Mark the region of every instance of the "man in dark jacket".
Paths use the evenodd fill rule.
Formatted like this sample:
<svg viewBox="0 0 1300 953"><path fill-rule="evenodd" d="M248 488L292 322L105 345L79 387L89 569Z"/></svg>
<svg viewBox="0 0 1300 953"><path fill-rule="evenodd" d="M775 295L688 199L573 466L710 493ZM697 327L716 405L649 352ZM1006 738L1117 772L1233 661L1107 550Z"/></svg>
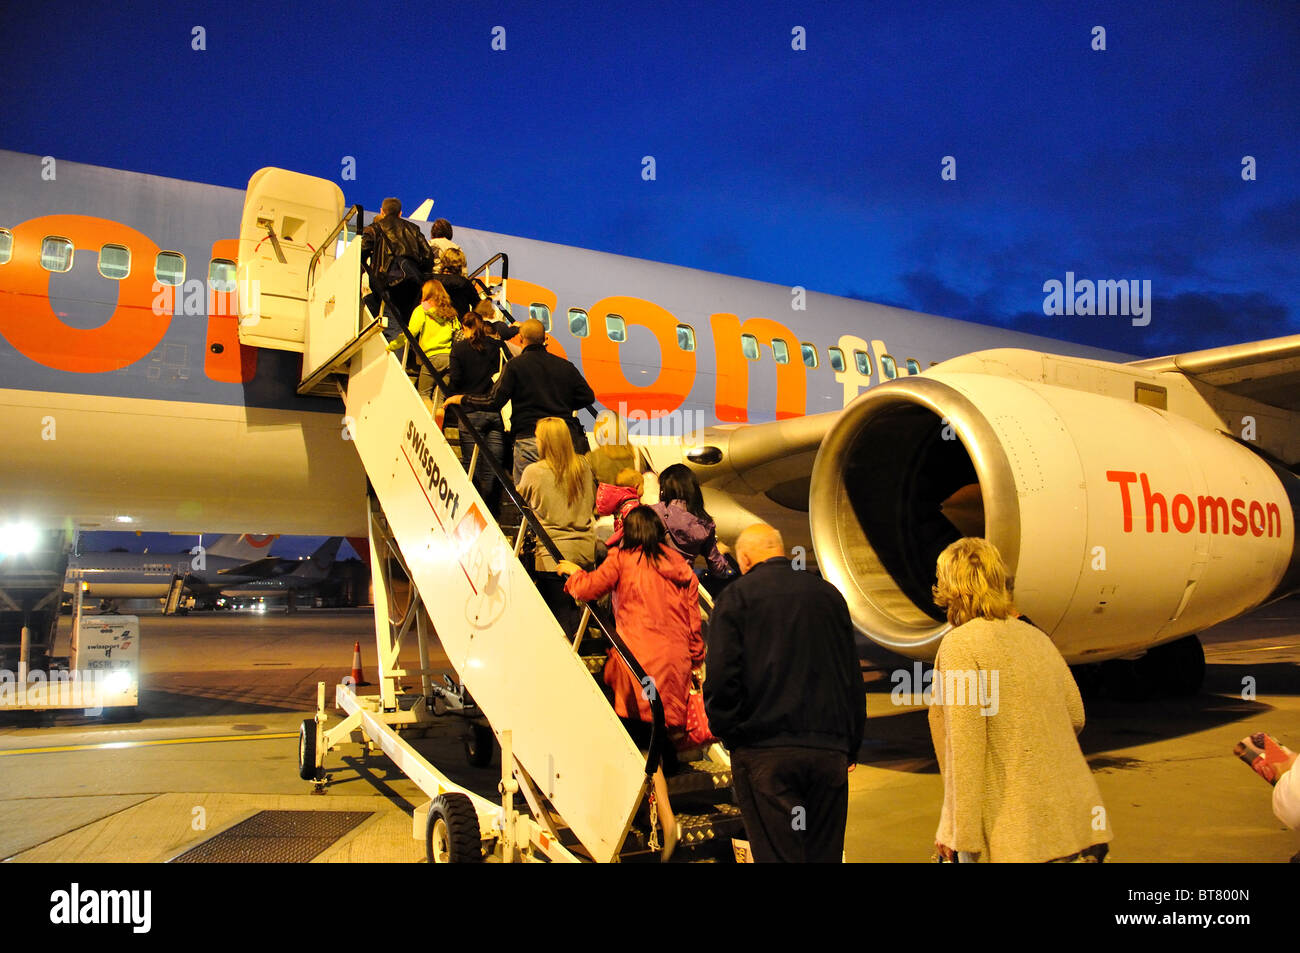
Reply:
<svg viewBox="0 0 1300 953"><path fill-rule="evenodd" d="M433 268L433 254L419 227L401 218L401 200L391 197L383 200L380 211L369 226L362 230L362 263L370 277L371 290L378 295L386 292L398 311L397 320L405 326L412 311L421 299L421 287ZM387 333L390 340L400 337L400 331L392 325Z"/></svg>
<svg viewBox="0 0 1300 953"><path fill-rule="evenodd" d="M506 364L491 391L485 395L456 395L445 400L447 405L461 404L467 410L501 410L507 402L511 402L511 432L514 437L513 480L517 484L525 467L538 459L535 431L537 422L546 417L559 417L569 422L576 453L585 454L589 448L586 436L572 412L594 404L595 394L577 368L567 360L545 350L546 331L540 321L529 319L519 326L519 338L525 345L521 353Z"/></svg>
<svg viewBox="0 0 1300 953"><path fill-rule="evenodd" d="M848 804L848 769L855 761L865 725L865 692L847 604L838 590L811 572L793 570L779 532L763 523L747 528L736 541L735 553L743 575L721 594L709 621L704 701L711 731L730 749L735 789L754 859L759 862L839 862L842 856Z"/></svg>

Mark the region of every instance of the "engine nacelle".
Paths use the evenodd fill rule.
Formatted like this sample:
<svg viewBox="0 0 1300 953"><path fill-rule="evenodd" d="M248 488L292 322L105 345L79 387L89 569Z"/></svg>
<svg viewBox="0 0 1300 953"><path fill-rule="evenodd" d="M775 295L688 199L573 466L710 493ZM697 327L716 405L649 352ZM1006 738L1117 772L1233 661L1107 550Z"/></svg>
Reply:
<svg viewBox="0 0 1300 953"><path fill-rule="evenodd" d="M1295 548L1295 517L1300 500L1297 478L1226 436L1154 407L1042 382L940 370L874 387L850 405L825 439L815 460L810 493L810 524L821 572L845 594L856 626L880 645L912 658L932 658L949 625L932 599L936 556L960 536L984 535L999 547L1012 573L1017 607L1050 636L1071 664L1125 656L1208 627L1296 589L1300 574Z"/></svg>

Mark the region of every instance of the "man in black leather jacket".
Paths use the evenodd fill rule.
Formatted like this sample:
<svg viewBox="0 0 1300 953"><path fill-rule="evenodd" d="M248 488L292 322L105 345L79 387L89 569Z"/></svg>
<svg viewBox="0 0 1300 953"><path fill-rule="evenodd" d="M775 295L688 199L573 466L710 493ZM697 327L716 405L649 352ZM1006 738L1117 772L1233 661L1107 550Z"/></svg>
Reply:
<svg viewBox="0 0 1300 953"><path fill-rule="evenodd" d="M377 295L386 291L399 311L398 318L404 325L421 296L420 288L433 269L434 256L419 227L401 218L401 201L391 197L383 200L380 211L362 233L362 263L369 275L372 291ZM394 326L388 334L390 340L401 334ZM377 311L377 301L367 301L373 311Z"/></svg>

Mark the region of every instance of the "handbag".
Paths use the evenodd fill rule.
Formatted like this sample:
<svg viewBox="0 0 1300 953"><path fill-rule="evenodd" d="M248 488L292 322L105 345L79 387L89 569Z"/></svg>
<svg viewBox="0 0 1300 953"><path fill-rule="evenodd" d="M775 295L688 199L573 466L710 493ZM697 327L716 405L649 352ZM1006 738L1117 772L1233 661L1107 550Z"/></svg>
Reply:
<svg viewBox="0 0 1300 953"><path fill-rule="evenodd" d="M703 746L717 740L712 734L708 722L702 692L692 688L688 695L686 710L686 733L688 741L694 746Z"/></svg>

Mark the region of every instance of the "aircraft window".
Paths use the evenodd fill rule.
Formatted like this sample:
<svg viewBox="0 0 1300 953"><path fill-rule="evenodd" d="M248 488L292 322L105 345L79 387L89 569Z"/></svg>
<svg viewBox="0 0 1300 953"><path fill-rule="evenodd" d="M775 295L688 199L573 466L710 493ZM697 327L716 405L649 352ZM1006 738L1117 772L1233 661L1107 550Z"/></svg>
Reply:
<svg viewBox="0 0 1300 953"><path fill-rule="evenodd" d="M845 363L843 353L841 349L837 347L829 347L828 352L832 368L837 372L844 372L845 368Z"/></svg>
<svg viewBox="0 0 1300 953"><path fill-rule="evenodd" d="M800 345L803 363L810 368L816 368L818 365L818 356L816 346L810 343L805 342Z"/></svg>
<svg viewBox="0 0 1300 953"><path fill-rule="evenodd" d="M771 346L776 364L789 364L789 352L787 343L782 339L777 338L771 340Z"/></svg>
<svg viewBox="0 0 1300 953"><path fill-rule="evenodd" d="M606 328L608 337L613 341L620 343L626 341L626 326L624 318L615 314L611 314L606 316Z"/></svg>
<svg viewBox="0 0 1300 953"><path fill-rule="evenodd" d="M857 370L860 375L867 377L871 377L871 365L870 356L865 352L861 350L854 350L853 353Z"/></svg>
<svg viewBox="0 0 1300 953"><path fill-rule="evenodd" d="M915 375L920 374L922 370L918 361L910 358L905 360L909 375Z"/></svg>
<svg viewBox="0 0 1300 953"><path fill-rule="evenodd" d="M694 329L687 325L678 325L676 329L678 347L684 351L694 351L696 346Z"/></svg>
<svg viewBox="0 0 1300 953"><path fill-rule="evenodd" d="M130 270L130 250L125 246L114 244L106 244L100 248L98 267L100 274L107 278L119 280L127 277Z"/></svg>
<svg viewBox="0 0 1300 953"><path fill-rule="evenodd" d="M546 331L550 332L552 327L549 307L543 304L535 303L529 305L530 318L540 321Z"/></svg>
<svg viewBox="0 0 1300 953"><path fill-rule="evenodd" d="M10 260L12 252L12 233L7 229L0 229L0 264L6 263Z"/></svg>
<svg viewBox="0 0 1300 953"><path fill-rule="evenodd" d="M184 281L185 269L185 260L181 254L173 252L159 252L156 259L155 268L155 277L158 282L164 285L179 285Z"/></svg>
<svg viewBox="0 0 1300 953"><path fill-rule="evenodd" d="M233 292L236 287L236 262L224 259L213 259L210 263L208 275L208 281L213 290L225 293Z"/></svg>
<svg viewBox="0 0 1300 953"><path fill-rule="evenodd" d="M571 308L568 312L568 323L570 333L579 338L585 338L589 332L588 314L580 309L575 309Z"/></svg>
<svg viewBox="0 0 1300 953"><path fill-rule="evenodd" d="M72 265L73 251L73 245L71 241L58 237L47 237L43 239L41 251L41 267L48 271L60 273L69 271Z"/></svg>
<svg viewBox="0 0 1300 953"><path fill-rule="evenodd" d="M741 334L742 351L745 357L751 360L758 360L760 356L759 345L756 336L749 334Z"/></svg>
<svg viewBox="0 0 1300 953"><path fill-rule="evenodd" d="M883 376L887 379L892 380L897 378L898 374L895 360L889 354L884 354L880 356L880 362Z"/></svg>

